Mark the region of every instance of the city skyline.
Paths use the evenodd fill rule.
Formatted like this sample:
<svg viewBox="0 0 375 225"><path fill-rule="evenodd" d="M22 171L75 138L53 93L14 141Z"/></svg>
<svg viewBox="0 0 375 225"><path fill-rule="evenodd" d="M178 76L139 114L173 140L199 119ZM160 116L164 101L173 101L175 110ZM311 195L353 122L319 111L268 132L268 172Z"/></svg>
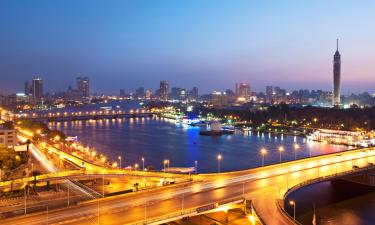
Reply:
<svg viewBox="0 0 375 225"><path fill-rule="evenodd" d="M92 92L116 94L119 89L134 90L139 87L156 90L161 80L167 80L171 86L182 87L198 87L202 93L208 93L214 90L224 90L238 82L249 83L253 91L263 91L267 85L282 86L289 90L308 89L332 90L332 53L335 48L334 41L338 37L344 55L341 79L341 94L359 93L365 91L374 92L373 83L375 79L373 75L375 68L368 56L375 50L370 43L375 34L371 30L365 29L367 22L373 20L374 3L363 5L340 1L289 4L281 3L268 4L238 1L237 4L207 2L170 2L166 3L134 2L113 2L104 5L100 2L74 1L52 4L47 1L31 4L25 1L2 1L0 9L3 42L0 45L3 50L0 54L0 72L2 79L0 89L6 93L22 92L24 82L32 77L41 76L45 84L45 90L50 92L64 90L79 76L90 76Z"/></svg>

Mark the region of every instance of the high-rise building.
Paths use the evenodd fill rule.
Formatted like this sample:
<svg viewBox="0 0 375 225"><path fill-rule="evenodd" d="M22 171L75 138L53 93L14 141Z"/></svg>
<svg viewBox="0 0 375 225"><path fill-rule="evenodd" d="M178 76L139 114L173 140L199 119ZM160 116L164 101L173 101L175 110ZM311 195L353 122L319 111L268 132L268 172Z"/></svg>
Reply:
<svg viewBox="0 0 375 225"><path fill-rule="evenodd" d="M136 91L135 93L135 97L139 98L143 98L145 95L145 91L143 87L139 87Z"/></svg>
<svg viewBox="0 0 375 225"><path fill-rule="evenodd" d="M266 86L266 102L268 103L272 103L273 99L273 87L271 86Z"/></svg>
<svg viewBox="0 0 375 225"><path fill-rule="evenodd" d="M89 78L87 77L77 77L76 80L77 89L81 92L83 97L89 97Z"/></svg>
<svg viewBox="0 0 375 225"><path fill-rule="evenodd" d="M32 89L30 85L29 81L26 81L24 84L24 93L27 97L28 96L31 94L32 94Z"/></svg>
<svg viewBox="0 0 375 225"><path fill-rule="evenodd" d="M235 88L235 93L237 98L245 98L246 100L249 99L249 98L251 94L250 89L250 85L246 83L236 83Z"/></svg>
<svg viewBox="0 0 375 225"><path fill-rule="evenodd" d="M37 99L41 99L43 96L43 82L42 78L41 78L37 77L39 78L34 78L32 81L32 96Z"/></svg>
<svg viewBox="0 0 375 225"><path fill-rule="evenodd" d="M340 85L341 67L341 56L338 50L338 38L337 40L337 49L334 55L333 66L333 95L332 102L333 106L338 107L340 104Z"/></svg>
<svg viewBox="0 0 375 225"><path fill-rule="evenodd" d="M168 99L168 93L169 91L168 82L164 80L165 81L161 81L160 84L159 95L159 99L163 101L167 101Z"/></svg>

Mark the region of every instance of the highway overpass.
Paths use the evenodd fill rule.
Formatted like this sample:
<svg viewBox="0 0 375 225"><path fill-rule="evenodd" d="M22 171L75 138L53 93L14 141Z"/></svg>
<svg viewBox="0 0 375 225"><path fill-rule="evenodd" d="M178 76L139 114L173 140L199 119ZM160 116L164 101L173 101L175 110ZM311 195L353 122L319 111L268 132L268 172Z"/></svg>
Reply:
<svg viewBox="0 0 375 225"><path fill-rule="evenodd" d="M47 217L50 224L159 224L166 218L173 219L173 215L180 215L187 211L195 210L200 207L216 203L226 199L242 198L251 200L257 213L266 224L291 224L290 220L283 215L277 207L276 201L283 198L284 194L290 189L302 183L317 180L330 179L358 172L364 169L372 168L372 164L375 163L375 151L371 148L367 148L325 155L241 171L216 174L200 174L195 176L200 182L170 186L162 188L103 198L94 200L66 208L46 212L27 215L9 219L3 220L1 224L37 224L46 223Z"/></svg>

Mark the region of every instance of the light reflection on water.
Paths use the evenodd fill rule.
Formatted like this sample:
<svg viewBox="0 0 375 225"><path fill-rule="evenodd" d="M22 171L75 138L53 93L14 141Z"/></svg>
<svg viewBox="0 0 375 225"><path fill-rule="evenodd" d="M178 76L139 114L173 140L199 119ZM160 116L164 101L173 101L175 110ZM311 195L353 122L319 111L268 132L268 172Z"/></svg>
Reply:
<svg viewBox="0 0 375 225"><path fill-rule="evenodd" d="M145 157L146 165L151 165L158 169L162 168L164 159L169 159L172 166L181 166L185 167L194 166L194 161L198 160L198 168L199 172L215 172L217 169L216 155L220 153L223 157L221 164L222 171L230 171L256 167L261 165L261 156L258 151L263 147L267 148L268 152L265 158L265 164L277 163L279 160L279 153L276 149L280 146L284 146L285 150L282 156L283 161L294 159L294 155L293 144L297 142L300 146L297 153L298 158L305 157L312 155L324 154L347 149L346 147L331 145L308 141L304 138L284 135L280 135L246 132L237 132L233 135L217 137L199 136L199 128L174 123L170 120L162 118L124 118L66 122L53 122L49 123L50 127L59 129L71 136L78 136L80 141L86 145L93 147L108 156L115 161L120 154L123 160L123 165L133 165L141 162L141 158Z"/></svg>

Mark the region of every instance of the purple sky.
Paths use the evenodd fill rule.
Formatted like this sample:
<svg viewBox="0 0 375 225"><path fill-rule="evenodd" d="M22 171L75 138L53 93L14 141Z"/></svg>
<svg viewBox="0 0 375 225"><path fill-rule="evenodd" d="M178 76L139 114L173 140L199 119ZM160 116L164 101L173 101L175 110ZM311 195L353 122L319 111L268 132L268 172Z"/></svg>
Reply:
<svg viewBox="0 0 375 225"><path fill-rule="evenodd" d="M289 89L317 89L330 90L332 86L332 63L336 37L340 38L340 52L342 56L342 94L365 91L375 92L375 65L373 57L375 50L374 42L375 38L375 1L319 1L263 1L258 3L251 1L230 1L200 0L175 1L171 0L155 1L137 0L101 1L91 0L39 1L1 0L0 5L0 92L11 93L23 90L23 82L35 76L41 76L45 81L45 91L67 90L68 85L74 85L74 78L82 75L90 77L92 91L107 93L118 93L120 88L131 91L140 86L154 90L158 87L160 80L168 80L171 86L177 86L189 88L196 86L203 92L233 88L236 81L249 82L254 91L263 91L266 85L277 85Z"/></svg>

